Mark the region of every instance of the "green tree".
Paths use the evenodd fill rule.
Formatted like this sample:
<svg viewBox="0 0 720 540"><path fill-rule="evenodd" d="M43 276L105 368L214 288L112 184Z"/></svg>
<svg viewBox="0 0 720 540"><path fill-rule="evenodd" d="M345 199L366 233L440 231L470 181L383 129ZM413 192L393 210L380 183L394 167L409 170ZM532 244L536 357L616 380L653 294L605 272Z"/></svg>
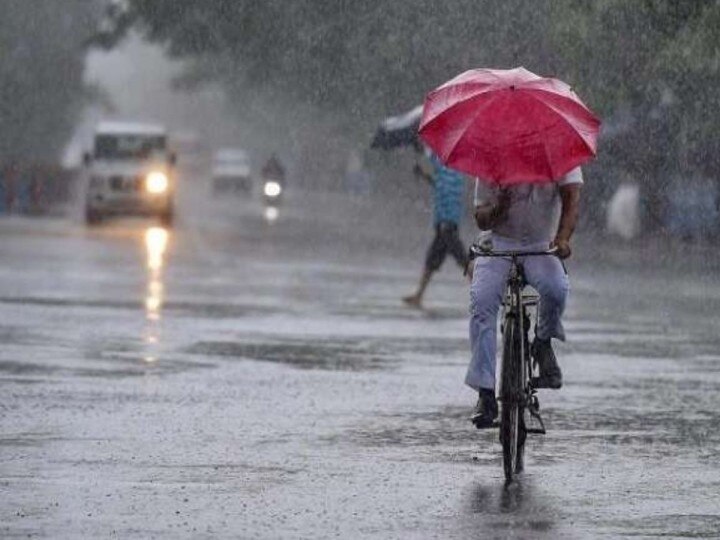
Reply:
<svg viewBox="0 0 720 540"><path fill-rule="evenodd" d="M691 2L676 2L672 0L601 0L593 2L574 2L562 7L563 13L555 17L552 31L557 49L563 53L562 75L574 81L581 94L599 110L611 129L626 121L625 132L615 133L604 141L600 162L607 171L621 177L626 173L641 181L651 218L657 225L661 219L668 186L677 176L698 173L716 176L720 170L717 144L720 134L720 110L717 106L718 97L714 90L719 82L718 55L720 6L713 0L698 0ZM613 182L589 187L605 197Z"/></svg>
<svg viewBox="0 0 720 540"><path fill-rule="evenodd" d="M380 116L414 106L429 89L466 68L477 66L509 67L521 64L539 73L559 76L573 85L586 102L607 120L609 134L601 144L601 157L591 174L608 178L627 173L641 180L656 200L652 206L659 210L664 187L673 175L700 168L706 174L718 175L719 113L718 102L720 5L714 0L536 0L406 0L357 2L348 0L127 0L115 14L113 31L101 36L108 47L130 27L138 28L148 39L165 45L172 56L191 60L182 84L193 85L210 79L221 82L240 107L254 103L250 96L277 95L321 110L339 120L333 125L349 141L359 141L369 133ZM594 183L603 197L613 180Z"/></svg>

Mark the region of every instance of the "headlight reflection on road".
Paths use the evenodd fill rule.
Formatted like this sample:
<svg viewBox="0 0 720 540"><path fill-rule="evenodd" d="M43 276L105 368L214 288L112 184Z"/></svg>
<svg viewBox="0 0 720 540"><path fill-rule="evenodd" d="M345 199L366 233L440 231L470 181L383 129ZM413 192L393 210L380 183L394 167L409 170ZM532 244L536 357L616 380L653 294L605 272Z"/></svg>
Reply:
<svg viewBox="0 0 720 540"><path fill-rule="evenodd" d="M162 305L164 288L162 277L162 271L164 263L164 256L167 248L168 240L168 231L160 227L151 227L146 230L145 235L145 242L147 254L147 267L149 272L145 302L147 318L151 320L159 320Z"/></svg>
<svg viewBox="0 0 720 540"><path fill-rule="evenodd" d="M163 270L165 262L165 258L169 237L168 231L160 227L150 227L145 232L144 238L146 250L147 284L145 299L145 312L146 318L149 322L145 335L146 350L145 361L151 363L157 361L157 346L160 340L158 324L160 320L164 297L164 291Z"/></svg>
<svg viewBox="0 0 720 540"><path fill-rule="evenodd" d="M160 310L162 306L163 292L163 283L159 280L151 280L148 284L147 294L145 301L146 313L149 320L159 320L160 316Z"/></svg>
<svg viewBox="0 0 720 540"><path fill-rule="evenodd" d="M279 216L279 212L277 207L269 206L267 207L266 207L264 211L264 215L265 219L269 222L273 222L277 220Z"/></svg>
<svg viewBox="0 0 720 540"><path fill-rule="evenodd" d="M160 271L163 265L165 252L167 247L168 239L168 231L160 227L151 227L146 230L145 235L145 241L147 252L147 266L150 271Z"/></svg>

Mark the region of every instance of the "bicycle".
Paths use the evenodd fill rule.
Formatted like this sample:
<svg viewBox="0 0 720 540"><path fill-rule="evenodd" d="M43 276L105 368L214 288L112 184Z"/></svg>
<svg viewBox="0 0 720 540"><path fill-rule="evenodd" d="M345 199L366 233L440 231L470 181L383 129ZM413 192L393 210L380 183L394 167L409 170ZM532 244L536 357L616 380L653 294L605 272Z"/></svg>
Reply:
<svg viewBox="0 0 720 540"><path fill-rule="evenodd" d="M529 308L537 305L539 297L535 294L524 294L523 290L527 285L522 262L518 259L533 256L548 256L557 254L555 249L540 251L494 251L473 244L470 249L471 260L477 257L494 257L509 258L511 262L504 299L501 331L503 338L502 361L500 382L499 399L501 406L499 426L499 436L503 451L503 466L506 480L509 484L524 468L524 446L528 434L545 434L546 430L540 413L536 387L537 380L533 375L535 371L530 352L528 333L530 326ZM536 420L539 427L529 427L525 420L525 411Z"/></svg>

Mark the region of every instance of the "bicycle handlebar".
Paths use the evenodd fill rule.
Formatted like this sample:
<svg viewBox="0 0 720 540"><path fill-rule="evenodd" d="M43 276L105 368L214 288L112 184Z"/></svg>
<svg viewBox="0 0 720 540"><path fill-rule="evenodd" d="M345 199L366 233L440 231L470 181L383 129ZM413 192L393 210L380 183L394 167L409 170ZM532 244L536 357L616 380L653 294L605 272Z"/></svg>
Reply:
<svg viewBox="0 0 720 540"><path fill-rule="evenodd" d="M538 251L501 251L485 250L474 244L470 246L471 258L480 257L514 257L537 256L541 256L556 255L558 250L557 247L550 248L546 250Z"/></svg>

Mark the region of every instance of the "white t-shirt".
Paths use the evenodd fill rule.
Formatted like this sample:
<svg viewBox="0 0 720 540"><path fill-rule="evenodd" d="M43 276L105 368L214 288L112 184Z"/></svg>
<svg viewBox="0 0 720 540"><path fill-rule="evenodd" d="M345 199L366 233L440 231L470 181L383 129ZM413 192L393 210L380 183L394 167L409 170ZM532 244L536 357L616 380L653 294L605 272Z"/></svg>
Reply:
<svg viewBox="0 0 720 540"><path fill-rule="evenodd" d="M506 219L492 230L493 234L501 238L515 242L531 244L552 241L556 234L559 223L561 209L560 186L583 183L583 176L580 166L567 173L560 181L544 184L519 184L508 188L510 195L510 204ZM498 199L499 187L476 178L475 195L475 205L488 202L495 204Z"/></svg>

